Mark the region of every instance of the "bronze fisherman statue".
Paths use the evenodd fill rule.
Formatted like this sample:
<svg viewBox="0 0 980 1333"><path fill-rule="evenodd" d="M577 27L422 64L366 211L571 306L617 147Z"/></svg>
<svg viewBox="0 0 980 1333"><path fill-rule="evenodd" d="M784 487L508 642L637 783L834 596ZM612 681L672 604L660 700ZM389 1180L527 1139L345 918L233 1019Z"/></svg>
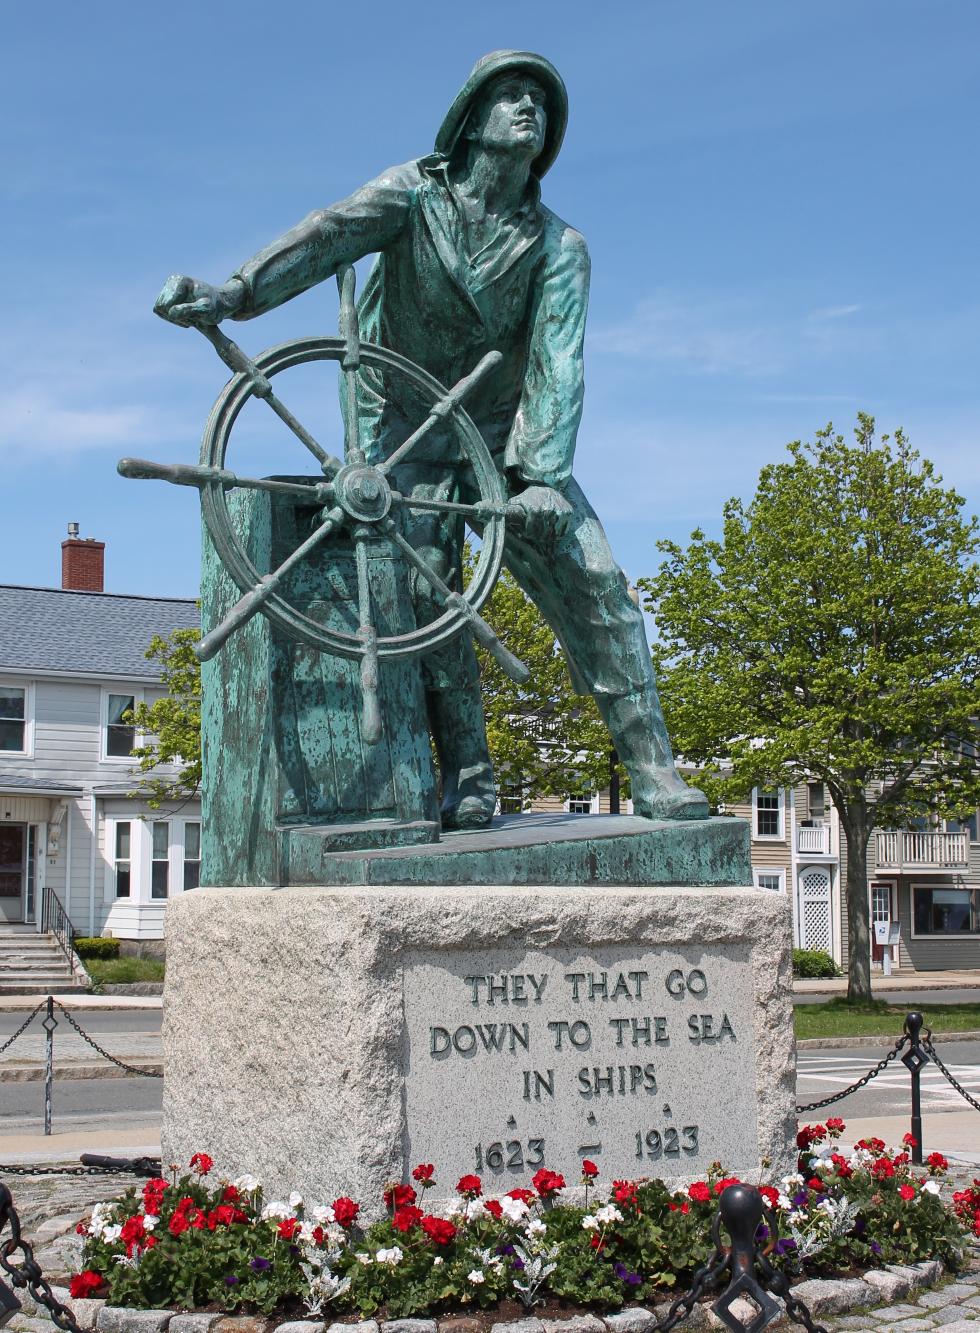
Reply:
<svg viewBox="0 0 980 1333"><path fill-rule="evenodd" d="M454 384L490 350L502 352L503 362L477 386L467 403L523 520L506 531L505 562L554 630L564 650L576 690L593 695L631 780L634 812L653 818L700 819L709 815L705 797L678 777L663 720L643 621L597 517L571 473L583 398L583 345L589 286L589 257L583 237L540 203L540 182L559 152L567 119L566 87L550 62L530 52L498 51L481 58L445 116L431 155L391 169L335 205L316 211L245 263L220 287L178 275L169 279L154 309L175 324L216 325L226 318L246 320L275 307L369 253L379 256L358 305L361 338L408 355L444 385ZM443 827L478 827L490 821L496 798L471 637L460 635L423 659L427 707L441 770ZM411 384L373 369L357 380L360 444L369 463L383 460L425 412ZM425 446L397 469L398 490L408 497L467 501L471 484L450 438L433 431ZM415 511L404 534L448 583L461 584L462 523L451 515ZM437 614L429 585L416 579L412 590L420 622Z"/></svg>

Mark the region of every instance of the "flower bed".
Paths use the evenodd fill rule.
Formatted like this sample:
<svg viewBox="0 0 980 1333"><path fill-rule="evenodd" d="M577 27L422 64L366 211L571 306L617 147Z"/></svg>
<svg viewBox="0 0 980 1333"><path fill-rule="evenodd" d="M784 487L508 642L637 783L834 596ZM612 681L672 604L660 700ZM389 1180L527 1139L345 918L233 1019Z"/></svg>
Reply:
<svg viewBox="0 0 980 1333"><path fill-rule="evenodd" d="M72 1297L107 1297L111 1305L149 1309L176 1308L335 1318L390 1317L508 1309L515 1301L527 1312L543 1302L604 1311L680 1295L713 1248L709 1232L721 1192L736 1181L717 1166L686 1190L670 1192L660 1180L621 1180L600 1187L598 1167L582 1163L583 1204L565 1202L565 1178L542 1168L526 1187L487 1197L480 1176L464 1175L456 1184L456 1201L445 1217L424 1209L425 1193L436 1185L434 1166L421 1163L412 1173L412 1183L393 1183L384 1193L387 1217L362 1229L359 1203L342 1195L329 1204L311 1207L295 1193L286 1201L266 1200L259 1180L211 1181L212 1159L199 1152L191 1159L189 1175L153 1180L113 1204L99 1205L79 1230L85 1235L84 1270L71 1279ZM929 1157L927 1175L912 1170L907 1147L891 1153L879 1139L862 1140L848 1154L837 1150L842 1120L801 1130L799 1172L759 1187L768 1207L760 1236L774 1263L791 1276L815 1277L938 1258L951 1269L959 1266L968 1229L980 1235L980 1182L945 1205L938 1182L948 1166L939 1153Z"/></svg>

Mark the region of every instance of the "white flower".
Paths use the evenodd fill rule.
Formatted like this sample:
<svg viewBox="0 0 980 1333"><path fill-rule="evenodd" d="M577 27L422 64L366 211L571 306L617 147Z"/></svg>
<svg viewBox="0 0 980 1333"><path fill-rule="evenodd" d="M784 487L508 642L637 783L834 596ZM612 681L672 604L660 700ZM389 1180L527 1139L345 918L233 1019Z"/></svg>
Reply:
<svg viewBox="0 0 980 1333"><path fill-rule="evenodd" d="M149 1232L155 1229L159 1222L159 1217L152 1215L146 1215L143 1220L144 1231L145 1230Z"/></svg>
<svg viewBox="0 0 980 1333"><path fill-rule="evenodd" d="M432 1261L433 1267L442 1266L444 1262L443 1256L436 1256Z"/></svg>
<svg viewBox="0 0 980 1333"><path fill-rule="evenodd" d="M395 1266L400 1263L403 1257L403 1252L397 1245L390 1248L378 1250L375 1257L377 1262L391 1266Z"/></svg>
<svg viewBox="0 0 980 1333"><path fill-rule="evenodd" d="M513 1222L520 1222L530 1211L528 1205L521 1200L509 1197L505 1197L500 1200L502 1213L507 1219Z"/></svg>
<svg viewBox="0 0 980 1333"><path fill-rule="evenodd" d="M355 1259L364 1266L370 1265L373 1261L372 1257L368 1252L360 1251L355 1253Z"/></svg>
<svg viewBox="0 0 980 1333"><path fill-rule="evenodd" d="M288 1201L289 1205L294 1211L302 1206L303 1202L302 1196L298 1192L294 1191L290 1194Z"/></svg>
<svg viewBox="0 0 980 1333"><path fill-rule="evenodd" d="M525 1233L530 1236L537 1235L543 1235L546 1231L546 1227L544 1223L537 1219L533 1219L525 1226Z"/></svg>
<svg viewBox="0 0 980 1333"><path fill-rule="evenodd" d="M251 1193L261 1188L261 1183L256 1176L248 1174L243 1174L237 1178L232 1182L237 1189L243 1192Z"/></svg>
<svg viewBox="0 0 980 1333"><path fill-rule="evenodd" d="M467 1220L472 1220L486 1214L486 1209L484 1201L478 1197L467 1201L465 1208L465 1215Z"/></svg>
<svg viewBox="0 0 980 1333"><path fill-rule="evenodd" d="M111 1244L118 1240L121 1234L122 1227L119 1223L114 1225L103 1225L100 1232L100 1237L106 1244Z"/></svg>
<svg viewBox="0 0 980 1333"><path fill-rule="evenodd" d="M613 1204L608 1204L597 1209L595 1215L598 1222L604 1225L623 1220L623 1216L617 1207Z"/></svg>
<svg viewBox="0 0 980 1333"><path fill-rule="evenodd" d="M318 1206L313 1209L311 1215L314 1222L322 1226L324 1226L334 1223L335 1219L333 1208L329 1206Z"/></svg>
<svg viewBox="0 0 980 1333"><path fill-rule="evenodd" d="M597 1230L599 1226L599 1222L597 1216L586 1214L582 1219L581 1225L583 1229L590 1231Z"/></svg>
<svg viewBox="0 0 980 1333"><path fill-rule="evenodd" d="M474 1284L482 1284L485 1280L485 1275L480 1269L473 1269L468 1275L468 1281Z"/></svg>
<svg viewBox="0 0 980 1333"><path fill-rule="evenodd" d="M939 1183L933 1179L927 1179L922 1184L922 1191L939 1196L941 1191Z"/></svg>
<svg viewBox="0 0 980 1333"><path fill-rule="evenodd" d="M293 1212L288 1203L280 1201L271 1201L263 1207L261 1214L262 1219L287 1219L293 1217Z"/></svg>
<svg viewBox="0 0 980 1333"><path fill-rule="evenodd" d="M785 1193L779 1192L777 1200L777 1207L783 1211L791 1209L792 1205L791 1200Z"/></svg>

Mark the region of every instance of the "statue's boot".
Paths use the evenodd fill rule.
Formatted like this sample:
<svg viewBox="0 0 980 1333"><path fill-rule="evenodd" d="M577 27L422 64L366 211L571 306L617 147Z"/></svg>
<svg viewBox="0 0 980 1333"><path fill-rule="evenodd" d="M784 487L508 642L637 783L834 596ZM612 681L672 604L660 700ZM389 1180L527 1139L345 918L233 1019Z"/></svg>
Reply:
<svg viewBox="0 0 980 1333"><path fill-rule="evenodd" d="M653 819L684 820L706 819L709 815L708 802L703 793L687 784L677 772L655 688L622 696L596 695L596 703L613 739L619 757L629 772L634 813Z"/></svg>
<svg viewBox="0 0 980 1333"><path fill-rule="evenodd" d="M496 793L483 713L479 693L465 689L452 688L429 690L426 695L431 729L438 757L442 787L441 822L444 829L480 828L489 825L495 811Z"/></svg>

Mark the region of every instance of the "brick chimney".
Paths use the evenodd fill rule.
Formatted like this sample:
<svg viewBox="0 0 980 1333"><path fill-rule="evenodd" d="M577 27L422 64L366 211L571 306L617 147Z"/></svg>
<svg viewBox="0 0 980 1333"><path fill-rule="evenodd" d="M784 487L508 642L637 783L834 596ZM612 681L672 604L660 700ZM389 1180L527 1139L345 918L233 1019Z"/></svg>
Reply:
<svg viewBox="0 0 980 1333"><path fill-rule="evenodd" d="M104 591L104 557L105 543L91 538L79 539L79 525L74 521L68 525L68 539L62 542L62 589L69 590L100 592Z"/></svg>

